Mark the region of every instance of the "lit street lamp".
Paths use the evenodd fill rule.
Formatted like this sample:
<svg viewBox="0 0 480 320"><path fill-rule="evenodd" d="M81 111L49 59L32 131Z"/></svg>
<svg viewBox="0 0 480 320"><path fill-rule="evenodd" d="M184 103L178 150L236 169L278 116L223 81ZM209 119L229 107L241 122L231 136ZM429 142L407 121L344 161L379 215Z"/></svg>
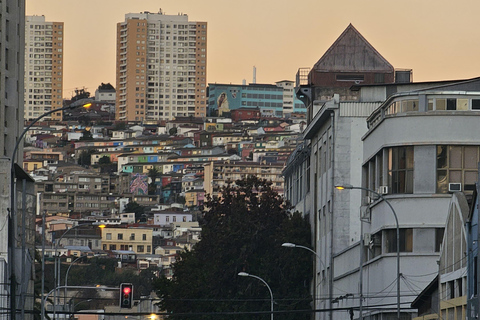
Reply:
<svg viewBox="0 0 480 320"><path fill-rule="evenodd" d="M23 131L19 136L16 141L10 160L10 209L8 220L8 246L9 264L8 268L10 279L10 311L11 319L15 320L17 310L16 301L17 279L14 266L15 262L16 234L18 232L16 229L16 221L15 217L17 217L15 193L16 193L15 170L16 157L18 148L28 130L36 123L43 118L55 112L81 107L90 108L91 103L80 105L73 105L51 110L43 114L31 122ZM25 236L22 236L22 255L25 255ZM26 230L25 221L25 217L23 217L22 230L22 234L25 235ZM24 287L23 281L29 281L20 276L21 285L22 291ZM21 306L22 312L22 318L25 309L23 305ZM24 257L22 257L22 261L25 261Z"/></svg>
<svg viewBox="0 0 480 320"><path fill-rule="evenodd" d="M392 212L394 216L396 224L396 239L397 271L397 276L396 280L397 290L397 319L400 320L400 260L400 232L398 218L396 213L394 209L388 200L381 194L371 189L363 187L358 187L347 184L343 185L339 185L335 186L336 189L341 190L347 189L348 190L355 189L364 190L372 193L379 197L383 201L388 205ZM361 307L363 297L361 295L360 300L360 319L362 315L361 313L362 309ZM362 266L364 261L361 261ZM361 279L362 283L363 281L362 277ZM359 293L362 295L362 292Z"/></svg>
<svg viewBox="0 0 480 320"><path fill-rule="evenodd" d="M270 287L266 281L259 277L245 272L241 272L237 274L240 276L247 277L251 277L259 280L263 282L268 289L271 297L271 320L273 320L274 316L274 300L272 291Z"/></svg>

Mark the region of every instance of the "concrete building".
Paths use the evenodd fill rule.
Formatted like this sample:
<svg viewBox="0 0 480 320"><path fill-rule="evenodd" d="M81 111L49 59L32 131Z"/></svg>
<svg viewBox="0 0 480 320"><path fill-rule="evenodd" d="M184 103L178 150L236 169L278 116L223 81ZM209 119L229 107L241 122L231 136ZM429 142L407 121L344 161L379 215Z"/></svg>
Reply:
<svg viewBox="0 0 480 320"><path fill-rule="evenodd" d="M102 242L103 250L129 250L134 252L137 254L152 254L152 228L130 227L129 228L123 227L107 227L102 229Z"/></svg>
<svg viewBox="0 0 480 320"><path fill-rule="evenodd" d="M263 117L288 117L295 112L306 112L305 105L294 95L294 81L284 80L271 84L260 84L254 83L247 85L223 84L209 83L208 114L222 117L229 117L232 111L241 108L250 108L253 112L257 107Z"/></svg>
<svg viewBox="0 0 480 320"><path fill-rule="evenodd" d="M374 92L369 96L361 97L361 91L351 89L353 85L394 83L394 67L350 24L334 43L311 69L300 69L297 75L296 94L307 106L307 127L303 133L304 142L290 155L283 173L285 177L285 193L288 200L311 221L313 248L318 256L312 289L315 309L327 309L343 307L334 303L349 301L348 307L359 305L358 280L342 287L343 293L336 289L337 282L342 280L345 267L350 272L358 267L359 257L355 256L349 260L335 263L336 255L346 250L359 241L361 231L358 213L361 197L359 193L351 192L348 199L335 196L334 185L346 182L355 185L362 185L362 144L361 137L367 132L366 118L387 98ZM316 319L346 318L349 314L330 311L316 314ZM345 296L348 292L348 299L336 300L336 296Z"/></svg>
<svg viewBox="0 0 480 320"><path fill-rule="evenodd" d="M237 180L245 178L252 175L257 177L260 179L265 179L273 182L272 189L283 195L284 189L284 181L281 174L283 166L283 164L277 163L266 164L260 163L228 160L226 161L216 161L205 164L204 169L204 184L205 194L209 194L212 196L218 196L221 188L229 181L233 182Z"/></svg>
<svg viewBox="0 0 480 320"><path fill-rule="evenodd" d="M116 119L124 121L150 121L169 120L179 116L206 117L206 111L207 22L189 22L187 14L171 15L166 15L161 12L157 13L146 12L126 14L125 21L117 24L117 55L116 86L117 90Z"/></svg>
<svg viewBox="0 0 480 320"><path fill-rule="evenodd" d="M25 0L7 0L0 3L0 75L0 152L2 156L0 160L0 178L3 189L0 199L0 220L5 222L5 227L0 230L0 277L5 280L0 284L0 307L5 311L3 317L15 318L33 319L33 315L25 313L25 310L32 310L34 301L33 296L33 268L31 264L34 256L34 245L33 241L35 229L34 212L35 202L31 197L33 192L31 189L33 182L22 170L23 148L21 143L14 159L11 159L16 142L23 129L24 117L24 67L25 45ZM17 164L14 172L17 183L15 191L16 199L21 199L25 195L25 201L18 201L15 208L11 207L11 167L12 161ZM19 285L11 286L11 275L15 275L14 281Z"/></svg>
<svg viewBox="0 0 480 320"><path fill-rule="evenodd" d="M63 50L64 36L64 23L46 21L45 16L27 16L25 30L25 106L24 115L27 120L34 119L51 110L61 108L63 105L63 65L64 54ZM58 120L62 120L62 112L56 112L45 118L47 119Z"/></svg>

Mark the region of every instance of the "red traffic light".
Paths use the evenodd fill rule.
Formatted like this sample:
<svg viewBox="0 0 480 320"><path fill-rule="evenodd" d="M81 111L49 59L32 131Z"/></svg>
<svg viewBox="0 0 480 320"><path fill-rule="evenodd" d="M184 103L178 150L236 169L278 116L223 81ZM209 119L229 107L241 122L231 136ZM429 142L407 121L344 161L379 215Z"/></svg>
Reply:
<svg viewBox="0 0 480 320"><path fill-rule="evenodd" d="M122 283L120 286L120 308L132 308L133 304L133 284L129 283Z"/></svg>

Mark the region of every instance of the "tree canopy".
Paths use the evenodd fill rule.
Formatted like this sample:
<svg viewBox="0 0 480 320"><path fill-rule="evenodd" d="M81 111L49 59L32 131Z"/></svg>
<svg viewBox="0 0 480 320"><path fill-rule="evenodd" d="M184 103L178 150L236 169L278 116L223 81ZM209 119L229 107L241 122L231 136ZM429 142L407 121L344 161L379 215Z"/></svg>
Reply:
<svg viewBox="0 0 480 320"><path fill-rule="evenodd" d="M176 313L194 313L197 319L268 319L265 313L270 311L270 293L262 282L251 277L239 277L238 272L245 272L262 278L271 288L275 302L275 310L287 311L275 315L275 319L310 319L311 303L310 285L312 277L313 257L304 251L281 247L283 242L294 242L300 245L310 246L310 224L298 212L292 213L290 205L274 191L270 182L253 177L249 177L223 187L219 198L208 197L203 214L201 240L194 246L193 250L182 253L173 267L174 274L171 280L159 278L154 285L161 300L161 307L171 313L169 317L177 320ZM219 312L234 312L223 317L210 314ZM287 312L295 309L297 312Z"/></svg>

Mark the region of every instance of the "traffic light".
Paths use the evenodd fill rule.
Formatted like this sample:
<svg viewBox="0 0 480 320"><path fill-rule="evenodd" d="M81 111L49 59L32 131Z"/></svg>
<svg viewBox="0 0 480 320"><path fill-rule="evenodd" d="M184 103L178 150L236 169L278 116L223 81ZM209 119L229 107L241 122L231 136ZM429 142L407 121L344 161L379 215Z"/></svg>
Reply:
<svg viewBox="0 0 480 320"><path fill-rule="evenodd" d="M129 283L122 283L120 286L120 308L132 308L133 302L133 284Z"/></svg>

